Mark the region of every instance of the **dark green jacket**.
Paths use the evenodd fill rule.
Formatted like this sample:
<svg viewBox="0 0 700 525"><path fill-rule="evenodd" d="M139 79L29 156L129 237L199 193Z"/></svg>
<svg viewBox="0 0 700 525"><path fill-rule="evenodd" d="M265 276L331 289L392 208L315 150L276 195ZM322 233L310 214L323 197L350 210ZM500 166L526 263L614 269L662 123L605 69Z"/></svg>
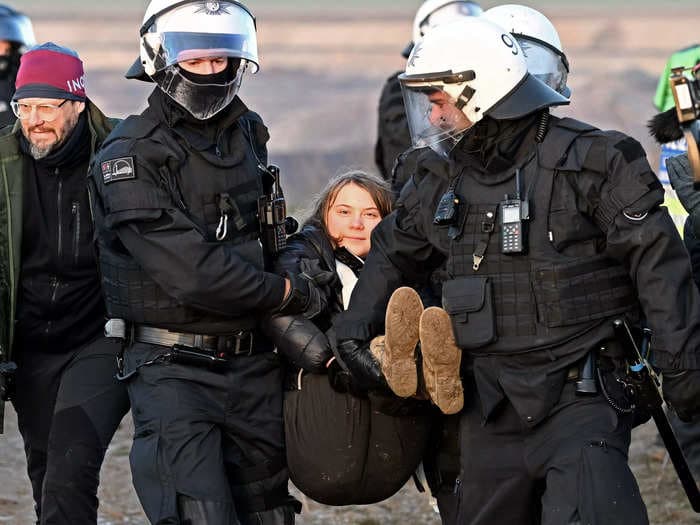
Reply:
<svg viewBox="0 0 700 525"><path fill-rule="evenodd" d="M8 126L0 130L0 362L10 359L14 337L14 329L21 258L22 228L22 200L24 164L28 158L20 151L19 140L21 133L21 125L18 120L13 126ZM107 117L88 99L86 107L91 138L91 161L104 139L120 120Z"/></svg>

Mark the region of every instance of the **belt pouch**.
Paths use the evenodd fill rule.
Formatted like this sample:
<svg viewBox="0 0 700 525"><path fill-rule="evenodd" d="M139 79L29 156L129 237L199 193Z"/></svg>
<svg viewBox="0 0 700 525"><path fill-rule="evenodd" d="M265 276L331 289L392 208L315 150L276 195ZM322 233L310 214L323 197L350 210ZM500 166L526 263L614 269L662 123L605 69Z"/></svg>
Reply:
<svg viewBox="0 0 700 525"><path fill-rule="evenodd" d="M495 315L493 305L492 284L488 277L480 276L459 277L443 283L442 299L443 307L450 316L456 342L459 347L465 349L474 349L479 348L495 341L497 337L495 326Z"/></svg>

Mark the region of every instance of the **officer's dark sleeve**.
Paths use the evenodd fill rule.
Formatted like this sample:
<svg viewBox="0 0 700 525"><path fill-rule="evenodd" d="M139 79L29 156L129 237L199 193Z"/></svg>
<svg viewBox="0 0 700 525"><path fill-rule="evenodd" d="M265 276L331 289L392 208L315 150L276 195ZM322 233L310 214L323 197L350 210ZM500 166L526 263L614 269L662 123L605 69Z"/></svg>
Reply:
<svg viewBox="0 0 700 525"><path fill-rule="evenodd" d="M424 180L418 183L413 179L406 184L396 204L396 209L379 223L371 235L371 248L357 284L353 291L348 309L339 315L335 322L337 341L352 339L366 341L383 331L386 306L391 293L402 284L421 281L445 259L432 244L430 227L434 213L435 190L438 186L430 180Z"/></svg>
<svg viewBox="0 0 700 525"><path fill-rule="evenodd" d="M235 316L252 311L268 311L282 304L285 286L283 277L262 271L246 260L230 245L206 240L198 228L175 203L163 180L136 157L134 161L136 178L105 183L99 171L99 162L95 163L92 175L103 203L106 227L116 232L124 247L144 270L164 291L184 304L223 315ZM119 152L107 151L100 158L110 158Z"/></svg>
<svg viewBox="0 0 700 525"><path fill-rule="evenodd" d="M696 285L700 290L700 240L696 235L694 226L692 222L692 217L687 217L684 225L683 240L687 250L690 256L692 272Z"/></svg>
<svg viewBox="0 0 700 525"><path fill-rule="evenodd" d="M643 148L637 141L619 133L609 133L603 147L599 140L594 146L586 161L588 166L606 173L597 198L590 199L594 207L594 218L606 234L607 254L623 263L629 271L649 327L653 330L652 346L655 366L665 369L700 369L700 296L693 280L689 258L676 227L663 203L664 193L662 186L648 164Z"/></svg>

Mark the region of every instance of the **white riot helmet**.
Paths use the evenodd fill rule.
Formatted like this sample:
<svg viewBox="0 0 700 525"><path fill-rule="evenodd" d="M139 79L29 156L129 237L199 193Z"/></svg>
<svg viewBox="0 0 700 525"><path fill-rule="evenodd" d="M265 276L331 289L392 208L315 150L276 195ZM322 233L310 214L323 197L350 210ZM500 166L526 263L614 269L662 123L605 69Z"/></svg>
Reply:
<svg viewBox="0 0 700 525"><path fill-rule="evenodd" d="M568 100L528 73L526 61L519 44L507 31L493 23L480 17L470 17L438 26L417 43L408 60L405 73L399 76L403 91L409 126L414 147L429 147L445 157L467 130L487 115L495 119L516 119L549 106L568 104Z"/></svg>
<svg viewBox="0 0 700 525"><path fill-rule="evenodd" d="M457 0L426 0L418 9L414 18L412 30L412 40L403 52L404 56L407 58L416 42L422 38L427 32L437 25L464 17L477 16L481 15L483 11L479 4L473 1Z"/></svg>
<svg viewBox="0 0 700 525"><path fill-rule="evenodd" d="M524 52L527 60L529 72L566 97L570 97L570 91L566 84L569 71L569 64L566 56L563 51L559 35L556 29L549 19L537 10L522 5L508 4L494 7L486 11L483 16L504 28L516 37Z"/></svg>
<svg viewBox="0 0 700 525"><path fill-rule="evenodd" d="M140 60L144 71L167 94L197 118L203 120L211 117L227 106L237 94L244 72L250 67L254 74L258 69L258 58L255 19L249 10L242 4L235 1L174 0L152 0L146 11L140 33ZM228 57L227 73L223 77L216 75L210 80L205 76L184 73L177 63L190 60L217 57Z"/></svg>

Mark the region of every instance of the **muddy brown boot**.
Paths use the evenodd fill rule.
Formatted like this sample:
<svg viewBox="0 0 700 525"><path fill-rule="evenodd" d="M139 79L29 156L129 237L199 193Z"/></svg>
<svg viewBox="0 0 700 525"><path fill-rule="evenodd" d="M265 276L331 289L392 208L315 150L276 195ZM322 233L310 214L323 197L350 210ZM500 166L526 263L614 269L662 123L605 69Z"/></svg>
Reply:
<svg viewBox="0 0 700 525"><path fill-rule="evenodd" d="M464 402L464 395L460 375L461 349L456 345L449 316L444 309L436 307L428 307L420 318L420 335L421 351L423 362L423 375L427 392L432 401L446 414L455 414L462 409Z"/></svg>
<svg viewBox="0 0 700 525"><path fill-rule="evenodd" d="M418 383L415 356L415 351L419 338L419 325L420 317L423 311L423 304L418 294L412 288L401 287L393 293L387 306L385 321L385 335L374 338L370 345L370 350L380 363L382 371L390 388L397 396L406 398L415 395Z"/></svg>

